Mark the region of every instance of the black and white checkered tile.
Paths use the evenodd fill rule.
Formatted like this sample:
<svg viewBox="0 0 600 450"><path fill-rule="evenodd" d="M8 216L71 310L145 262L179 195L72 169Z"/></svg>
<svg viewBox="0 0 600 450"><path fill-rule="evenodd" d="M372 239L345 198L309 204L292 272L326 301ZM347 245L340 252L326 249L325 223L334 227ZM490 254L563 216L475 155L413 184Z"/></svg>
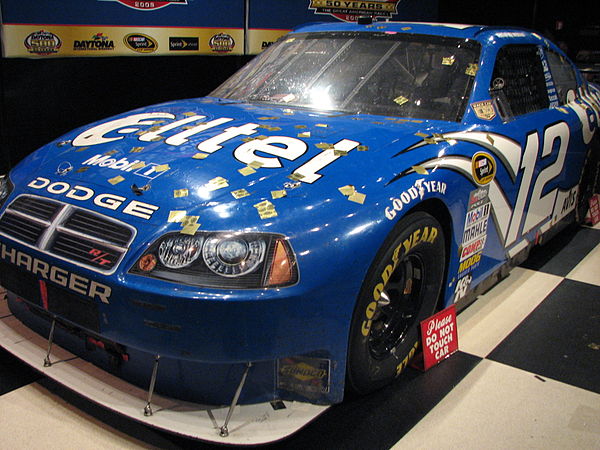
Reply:
<svg viewBox="0 0 600 450"><path fill-rule="evenodd" d="M333 407L294 436L271 447L289 449L319 448L395 449L416 448L600 448L600 227L590 228L573 228L561 234L531 255L526 263L512 271L510 276L481 297L458 316L460 351L427 373L409 371L395 384L367 397L346 400L343 404ZM0 349L0 448L135 448L152 446L162 448L210 448L214 447L154 430L104 410L44 378Z"/></svg>

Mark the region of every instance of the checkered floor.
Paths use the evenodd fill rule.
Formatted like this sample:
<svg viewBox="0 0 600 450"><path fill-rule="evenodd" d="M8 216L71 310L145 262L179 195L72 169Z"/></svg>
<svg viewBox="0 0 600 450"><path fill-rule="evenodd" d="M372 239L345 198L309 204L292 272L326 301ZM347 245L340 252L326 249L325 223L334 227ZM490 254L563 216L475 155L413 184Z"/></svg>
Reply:
<svg viewBox="0 0 600 450"><path fill-rule="evenodd" d="M321 448L375 449L432 448L600 448L600 225L593 228L571 228L531 255L526 263L512 271L510 276L481 297L458 316L460 352L424 374L411 370L397 383L368 397L351 399L330 409L307 427L289 439L271 447L288 449ZM214 448L152 429L107 412L39 375L0 349L0 448L138 448L142 447L177 448Z"/></svg>

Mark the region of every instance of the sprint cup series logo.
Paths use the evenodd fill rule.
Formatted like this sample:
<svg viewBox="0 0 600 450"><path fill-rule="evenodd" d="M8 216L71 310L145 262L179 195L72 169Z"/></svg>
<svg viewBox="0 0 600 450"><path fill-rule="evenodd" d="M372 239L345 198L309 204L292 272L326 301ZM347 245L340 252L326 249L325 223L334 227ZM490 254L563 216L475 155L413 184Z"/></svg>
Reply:
<svg viewBox="0 0 600 450"><path fill-rule="evenodd" d="M189 1L185 0L171 0L151 1L129 0L97 0L100 1L110 1L117 2L125 6L138 10L146 11L159 9L171 5L187 5Z"/></svg>
<svg viewBox="0 0 600 450"><path fill-rule="evenodd" d="M360 1L328 0L311 0L309 8L314 10L316 14L326 14L331 15L341 20L351 22L356 21L359 16L365 16L390 18L397 13L397 5L402 0L382 0Z"/></svg>
<svg viewBox="0 0 600 450"><path fill-rule="evenodd" d="M48 31L40 30L32 33L27 36L24 41L24 44L28 51L30 53L42 56L58 53L62 43L58 36Z"/></svg>

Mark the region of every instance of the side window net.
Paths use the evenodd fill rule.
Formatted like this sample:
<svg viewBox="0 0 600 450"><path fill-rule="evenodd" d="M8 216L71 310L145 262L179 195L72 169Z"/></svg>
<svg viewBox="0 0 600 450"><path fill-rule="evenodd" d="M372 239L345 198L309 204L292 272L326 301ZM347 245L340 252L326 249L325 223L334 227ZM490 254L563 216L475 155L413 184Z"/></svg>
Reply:
<svg viewBox="0 0 600 450"><path fill-rule="evenodd" d="M577 83L575 74L571 65L564 57L552 51L548 51L548 60L560 104L563 105L567 103L567 93L572 90L577 92Z"/></svg>
<svg viewBox="0 0 600 450"><path fill-rule="evenodd" d="M494 69L490 91L497 104L504 119L515 116L537 111L549 107L549 100L542 65L537 46L531 45L507 45L499 50Z"/></svg>

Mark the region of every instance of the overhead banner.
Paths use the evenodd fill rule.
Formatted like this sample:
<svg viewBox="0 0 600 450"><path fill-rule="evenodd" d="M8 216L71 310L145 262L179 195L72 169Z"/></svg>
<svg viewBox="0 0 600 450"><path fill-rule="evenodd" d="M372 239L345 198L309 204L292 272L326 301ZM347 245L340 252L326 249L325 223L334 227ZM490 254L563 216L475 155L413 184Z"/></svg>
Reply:
<svg viewBox="0 0 600 450"><path fill-rule="evenodd" d="M437 0L382 0L360 1L325 0L168 0L158 1L122 0L61 0L59 9L51 0L0 0L2 22L2 53L4 57L48 58L57 57L70 57L178 55L228 55L257 54L290 30L304 23L320 21L356 21L359 16L368 15L380 20L435 20L437 13Z"/></svg>

